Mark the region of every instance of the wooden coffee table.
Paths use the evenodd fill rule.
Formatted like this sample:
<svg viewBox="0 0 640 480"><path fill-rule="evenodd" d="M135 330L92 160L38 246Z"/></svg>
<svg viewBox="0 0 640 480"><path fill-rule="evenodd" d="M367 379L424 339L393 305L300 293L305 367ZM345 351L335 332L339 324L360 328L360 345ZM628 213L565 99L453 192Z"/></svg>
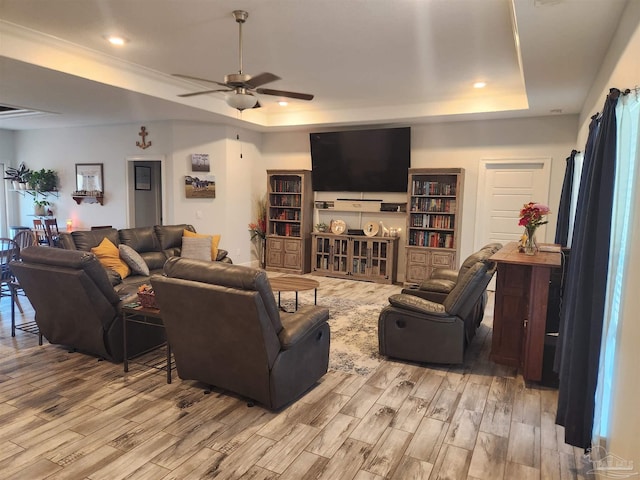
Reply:
<svg viewBox="0 0 640 480"><path fill-rule="evenodd" d="M314 289L314 304L317 304L317 289L319 286L319 282L315 280L303 277L295 276L281 276L277 277L272 277L269 279L272 289L278 292L278 307L281 308L281 292L295 292L295 310L298 310L298 292L306 290Z"/></svg>

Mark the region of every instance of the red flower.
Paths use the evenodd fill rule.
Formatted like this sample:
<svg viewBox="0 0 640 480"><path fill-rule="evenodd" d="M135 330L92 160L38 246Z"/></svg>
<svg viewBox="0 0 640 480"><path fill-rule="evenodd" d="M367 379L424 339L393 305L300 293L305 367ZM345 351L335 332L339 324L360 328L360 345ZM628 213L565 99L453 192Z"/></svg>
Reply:
<svg viewBox="0 0 640 480"><path fill-rule="evenodd" d="M546 220L543 220L543 216L550 213L549 207L545 205L535 202L530 202L523 205L523 207L520 211L520 219L518 225L530 228L536 228L541 225L548 223Z"/></svg>

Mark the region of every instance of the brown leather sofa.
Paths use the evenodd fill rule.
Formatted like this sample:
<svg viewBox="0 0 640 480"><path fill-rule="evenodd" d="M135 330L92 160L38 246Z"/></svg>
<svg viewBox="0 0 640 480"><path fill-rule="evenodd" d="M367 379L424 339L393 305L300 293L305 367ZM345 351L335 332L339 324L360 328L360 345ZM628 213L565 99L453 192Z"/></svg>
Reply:
<svg viewBox="0 0 640 480"><path fill-rule="evenodd" d="M118 363L123 361L122 304L130 300L122 299L115 291L109 280L105 269L94 254L83 251L37 246L32 246L21 251L21 261L13 261L10 267L35 310L35 320L40 332L50 343L62 345ZM164 343L165 337L161 329L132 323L128 331L128 354L132 356Z"/></svg>
<svg viewBox="0 0 640 480"><path fill-rule="evenodd" d="M158 225L117 230L113 228L109 228L87 231L74 231L70 233L65 232L60 234L60 247L71 250L89 251L100 244L106 236L114 245L125 244L132 248L139 253L151 271L149 276L133 274L123 279L113 270L108 270L110 280L117 294L134 293L139 285L149 283L151 275L162 272L163 265L170 256L180 255L183 233L184 229L195 232L194 226L186 224L176 225ZM227 251L223 249L218 249L217 261L228 263L232 263Z"/></svg>
<svg viewBox="0 0 640 480"><path fill-rule="evenodd" d="M326 372L328 367L330 336L328 308L316 306L305 306L290 314L280 312L267 276L263 270L242 266L173 257L167 261L164 268L165 276L153 275L151 280L162 314L168 340L171 346L180 378L194 380L234 392L259 402L271 409L278 409L300 396L317 382Z"/></svg>
<svg viewBox="0 0 640 480"><path fill-rule="evenodd" d="M428 300L426 291L408 289L399 294L389 297L390 304L381 311L378 324L379 350L382 355L415 362L456 364L463 363L465 350L475 335L476 331L482 320L484 311L486 288L495 272L496 264L487 258L479 260L461 272L450 292L441 300Z"/></svg>

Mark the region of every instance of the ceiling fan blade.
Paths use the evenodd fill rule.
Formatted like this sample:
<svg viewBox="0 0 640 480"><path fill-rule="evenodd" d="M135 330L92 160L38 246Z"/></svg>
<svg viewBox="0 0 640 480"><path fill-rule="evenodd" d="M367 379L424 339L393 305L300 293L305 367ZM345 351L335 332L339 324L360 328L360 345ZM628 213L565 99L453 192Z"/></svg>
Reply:
<svg viewBox="0 0 640 480"><path fill-rule="evenodd" d="M311 94L300 93L287 91L270 89L259 88L255 91L259 94L264 94L268 95L279 96L303 100L312 100L315 96Z"/></svg>
<svg viewBox="0 0 640 480"><path fill-rule="evenodd" d="M212 93L219 92L228 92L233 90L223 89L216 89L214 90L210 90L195 92L183 94L179 94L178 97L184 97L182 98Z"/></svg>
<svg viewBox="0 0 640 480"><path fill-rule="evenodd" d="M227 84L220 82L212 80L181 74L172 74L172 76L176 76L177 77L186 79L199 81L203 82L212 83L223 86L227 86Z"/></svg>
<svg viewBox="0 0 640 480"><path fill-rule="evenodd" d="M257 75L251 77L251 79L244 84L250 88L255 88L260 86L280 79L280 77L268 72L264 72Z"/></svg>

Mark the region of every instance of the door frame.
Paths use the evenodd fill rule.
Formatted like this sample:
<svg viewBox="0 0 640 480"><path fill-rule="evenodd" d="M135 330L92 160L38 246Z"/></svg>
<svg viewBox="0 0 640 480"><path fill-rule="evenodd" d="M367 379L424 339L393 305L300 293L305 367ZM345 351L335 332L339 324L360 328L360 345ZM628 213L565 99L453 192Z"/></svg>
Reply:
<svg viewBox="0 0 640 480"><path fill-rule="evenodd" d="M128 207L126 210L126 222L127 228L131 228L133 222L135 218L135 183L133 163L139 161L160 162L160 167L161 179L163 179L160 184L161 194L161 214L163 222L167 220L166 209L166 200L167 196L166 187L167 183L165 179L166 171L166 156L161 154L153 155L149 154L147 155L132 155L126 157L126 202Z"/></svg>
<svg viewBox="0 0 640 480"><path fill-rule="evenodd" d="M484 159L480 160L478 179L478 186L476 200L476 215L474 233L474 251L476 251L484 245L485 239L481 238L482 229L480 227L486 219L487 200L486 181L487 172L492 165L497 167L516 164L522 166L529 164L542 165L542 171L546 179L545 185L546 191L545 198L537 201L548 204L550 186L549 184L552 159L549 157L528 157L526 158L516 158Z"/></svg>

